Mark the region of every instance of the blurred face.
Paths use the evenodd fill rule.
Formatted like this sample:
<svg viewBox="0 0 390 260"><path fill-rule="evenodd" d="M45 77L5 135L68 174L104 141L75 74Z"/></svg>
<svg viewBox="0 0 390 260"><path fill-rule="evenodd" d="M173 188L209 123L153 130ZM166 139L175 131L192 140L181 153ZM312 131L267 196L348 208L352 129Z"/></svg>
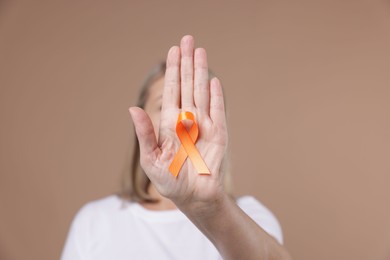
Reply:
<svg viewBox="0 0 390 260"><path fill-rule="evenodd" d="M161 77L153 83L149 89L148 96L146 101L144 110L147 112L150 117L152 121L156 136L157 139L158 137L158 131L159 127L161 110L162 102L162 98L164 82L164 77Z"/></svg>

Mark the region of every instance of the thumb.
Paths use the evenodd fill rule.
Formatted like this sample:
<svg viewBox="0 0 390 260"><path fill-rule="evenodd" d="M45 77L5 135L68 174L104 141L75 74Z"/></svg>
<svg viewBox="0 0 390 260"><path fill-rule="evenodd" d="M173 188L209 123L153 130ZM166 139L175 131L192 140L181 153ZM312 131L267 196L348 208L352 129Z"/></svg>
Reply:
<svg viewBox="0 0 390 260"><path fill-rule="evenodd" d="M159 151L157 141L152 122L148 114L142 109L138 107L130 107L129 110L131 116L134 123L135 128L140 147L140 153L141 161L145 160L145 158L148 162L150 158L155 158L157 151Z"/></svg>

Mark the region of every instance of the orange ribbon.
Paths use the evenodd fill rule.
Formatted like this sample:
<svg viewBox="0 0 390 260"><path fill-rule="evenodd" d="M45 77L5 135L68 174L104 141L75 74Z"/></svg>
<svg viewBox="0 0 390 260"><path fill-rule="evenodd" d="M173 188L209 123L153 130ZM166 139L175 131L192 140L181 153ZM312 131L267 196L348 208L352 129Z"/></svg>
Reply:
<svg viewBox="0 0 390 260"><path fill-rule="evenodd" d="M181 142L179 149L170 165L169 170L176 178L180 171L180 170L188 156L192 162L199 174L211 174L195 145L198 137L199 131L198 126L196 123L194 116L191 112L181 112L178 117L176 128L176 133L179 138ZM194 122L188 132L182 121L187 120Z"/></svg>

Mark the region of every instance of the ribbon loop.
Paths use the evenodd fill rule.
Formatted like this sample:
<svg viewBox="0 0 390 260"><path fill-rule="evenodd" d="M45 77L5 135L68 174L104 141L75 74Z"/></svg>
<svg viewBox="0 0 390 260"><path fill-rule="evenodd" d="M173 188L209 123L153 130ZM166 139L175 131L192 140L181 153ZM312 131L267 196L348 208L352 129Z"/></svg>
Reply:
<svg viewBox="0 0 390 260"><path fill-rule="evenodd" d="M199 131L194 115L190 112L186 111L179 114L176 126L176 133L179 138L181 145L173 160L170 165L169 170L176 178L188 156L189 158L199 174L211 174L195 145L198 137ZM192 121L192 126L188 132L186 128L183 123L184 120Z"/></svg>

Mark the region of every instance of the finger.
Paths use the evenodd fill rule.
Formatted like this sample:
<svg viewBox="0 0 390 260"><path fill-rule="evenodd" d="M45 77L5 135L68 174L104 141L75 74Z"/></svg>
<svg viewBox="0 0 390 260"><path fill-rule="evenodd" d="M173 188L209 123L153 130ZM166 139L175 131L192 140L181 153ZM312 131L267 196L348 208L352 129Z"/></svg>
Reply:
<svg viewBox="0 0 390 260"><path fill-rule="evenodd" d="M193 60L194 44L194 40L192 36L188 35L183 37L180 44L181 54L181 67L180 65L181 73L181 105L182 109L186 110L190 110L194 107L193 88Z"/></svg>
<svg viewBox="0 0 390 260"><path fill-rule="evenodd" d="M195 51L194 68L195 66L194 85L194 100L196 108L202 112L208 115L209 114L210 98L209 77L207 59L206 51L202 48L197 48Z"/></svg>
<svg viewBox="0 0 390 260"><path fill-rule="evenodd" d="M162 104L162 108L180 108L180 50L178 46L172 46L168 52L166 63L166 69L164 83L164 87Z"/></svg>
<svg viewBox="0 0 390 260"><path fill-rule="evenodd" d="M140 153L141 161L147 162L152 161L156 158L160 149L157 144L156 136L154 130L153 125L150 118L144 110L140 108L136 107L130 107L129 111L133 120L140 148Z"/></svg>
<svg viewBox="0 0 390 260"><path fill-rule="evenodd" d="M227 126L226 125L226 118L225 113L224 98L221 84L219 80L215 77L211 80L210 85L210 117L213 122L217 125L223 127Z"/></svg>

